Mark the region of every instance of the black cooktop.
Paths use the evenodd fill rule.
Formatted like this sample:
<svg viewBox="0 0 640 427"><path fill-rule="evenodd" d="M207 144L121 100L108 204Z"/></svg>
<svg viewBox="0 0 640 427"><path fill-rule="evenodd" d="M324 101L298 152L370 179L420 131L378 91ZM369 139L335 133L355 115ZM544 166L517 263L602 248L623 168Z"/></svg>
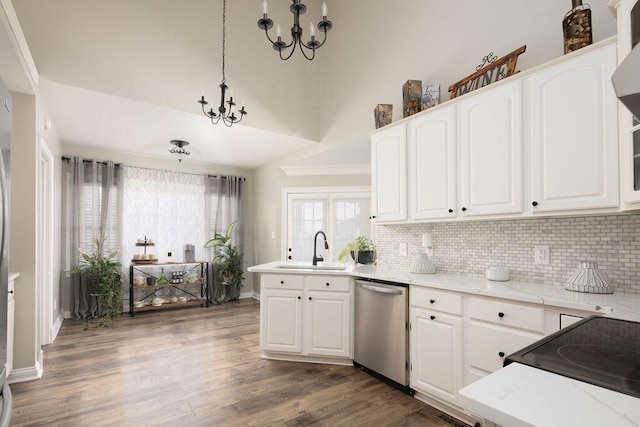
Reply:
<svg viewBox="0 0 640 427"><path fill-rule="evenodd" d="M640 398L640 323L616 319L591 316L544 338L505 358L504 366L516 362L634 396Z"/></svg>

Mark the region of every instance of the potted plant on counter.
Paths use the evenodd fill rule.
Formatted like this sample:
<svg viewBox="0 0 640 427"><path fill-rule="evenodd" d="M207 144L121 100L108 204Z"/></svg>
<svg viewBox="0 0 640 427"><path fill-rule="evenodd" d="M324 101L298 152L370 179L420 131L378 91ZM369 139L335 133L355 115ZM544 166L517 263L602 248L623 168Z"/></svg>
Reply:
<svg viewBox="0 0 640 427"><path fill-rule="evenodd" d="M366 236L359 236L350 242L342 249L338 255L338 261L345 261L350 256L356 263L365 264L374 264L376 261L377 253L375 242L370 238Z"/></svg>
<svg viewBox="0 0 640 427"><path fill-rule="evenodd" d="M81 256L79 267L74 271L82 274L87 282L90 295L96 298L98 316L101 316L100 320L93 326L98 327L108 327L114 319L116 319L122 308L121 264L116 258L120 250L118 249L107 251L105 247L105 234L92 237L92 253L84 253L80 247ZM87 320L87 328L89 325L89 320Z"/></svg>
<svg viewBox="0 0 640 427"><path fill-rule="evenodd" d="M219 290L214 288L214 302L229 301L239 297L244 278L243 271L243 252L240 246L232 244L232 233L237 221L233 221L227 229L225 235L216 233L214 238L205 243L205 247L209 248L213 247L217 248L214 256L212 262L215 272L222 280L223 287Z"/></svg>

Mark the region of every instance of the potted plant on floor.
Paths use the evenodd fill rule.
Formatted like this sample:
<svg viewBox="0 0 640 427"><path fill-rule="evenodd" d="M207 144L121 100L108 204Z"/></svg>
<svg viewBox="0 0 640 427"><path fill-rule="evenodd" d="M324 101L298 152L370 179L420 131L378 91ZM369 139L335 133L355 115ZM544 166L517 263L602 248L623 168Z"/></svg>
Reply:
<svg viewBox="0 0 640 427"><path fill-rule="evenodd" d="M87 281L90 295L96 299L98 314L101 319L93 326L98 327L108 327L114 319L116 319L121 310L122 303L121 264L116 258L120 250L118 249L107 251L105 247L105 234L92 237L92 253L84 253L80 247L79 249L81 256L79 267L73 271L81 273ZM89 325L89 320L87 320L87 328Z"/></svg>
<svg viewBox="0 0 640 427"><path fill-rule="evenodd" d="M359 236L350 242L342 249L338 255L338 261L345 261L349 255L356 263L365 264L374 264L377 256L377 251L375 243L373 240L366 236Z"/></svg>
<svg viewBox="0 0 640 427"><path fill-rule="evenodd" d="M243 269L243 253L241 247L232 243L232 232L237 222L236 220L227 227L225 235L216 233L213 239L206 242L205 247L209 248L213 247L217 248L214 256L212 262L215 272L222 280L222 286L221 292L215 290L214 302L228 301L236 299L240 296L240 289L244 280Z"/></svg>

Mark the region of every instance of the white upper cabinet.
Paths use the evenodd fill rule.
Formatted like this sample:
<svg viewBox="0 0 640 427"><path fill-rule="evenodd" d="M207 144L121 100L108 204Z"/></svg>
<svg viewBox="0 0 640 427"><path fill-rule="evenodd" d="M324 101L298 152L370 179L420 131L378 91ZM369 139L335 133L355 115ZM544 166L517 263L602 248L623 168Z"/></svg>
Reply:
<svg viewBox="0 0 640 427"><path fill-rule="evenodd" d="M459 103L458 130L460 173L460 212L465 216L522 213L522 207L522 112L522 96L521 81L517 80L499 86L463 100Z"/></svg>
<svg viewBox="0 0 640 427"><path fill-rule="evenodd" d="M373 218L378 222L407 220L407 174L406 143L406 125L391 126L387 129L372 135L372 180Z"/></svg>
<svg viewBox="0 0 640 427"><path fill-rule="evenodd" d="M530 107L531 180L532 212L540 212L617 207L619 203L618 166L617 102L610 78L616 67L616 44L610 44L601 48L576 57L530 76L528 80L528 99Z"/></svg>
<svg viewBox="0 0 640 427"><path fill-rule="evenodd" d="M409 175L410 207L411 219L417 220L456 217L456 147L455 104L450 107L438 110L430 114L423 115L408 123L407 127L409 151Z"/></svg>

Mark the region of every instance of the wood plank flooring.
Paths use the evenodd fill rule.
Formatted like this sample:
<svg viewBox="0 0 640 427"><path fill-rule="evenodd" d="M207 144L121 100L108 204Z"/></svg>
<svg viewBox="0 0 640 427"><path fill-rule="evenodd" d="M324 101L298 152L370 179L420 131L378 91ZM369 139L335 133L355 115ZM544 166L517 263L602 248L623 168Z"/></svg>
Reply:
<svg viewBox="0 0 640 427"><path fill-rule="evenodd" d="M44 349L45 374L41 380L12 384L14 404L11 426L300 426L421 426L446 427L450 425L437 418L442 413L386 385L353 367L260 360L259 341L259 301L243 300L238 304L232 304L139 314L134 319L124 314L110 328L84 331L84 323L66 320L55 342Z"/></svg>

